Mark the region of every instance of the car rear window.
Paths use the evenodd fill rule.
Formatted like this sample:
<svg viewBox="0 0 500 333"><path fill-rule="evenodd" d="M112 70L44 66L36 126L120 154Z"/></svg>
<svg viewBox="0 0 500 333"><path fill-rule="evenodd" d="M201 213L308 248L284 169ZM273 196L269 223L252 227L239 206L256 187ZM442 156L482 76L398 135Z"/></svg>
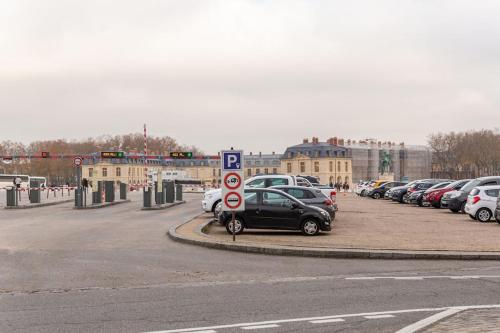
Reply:
<svg viewBox="0 0 500 333"><path fill-rule="evenodd" d="M475 195L479 194L480 192L480 190L478 189L473 189L470 193L470 195L474 196Z"/></svg>
<svg viewBox="0 0 500 333"><path fill-rule="evenodd" d="M269 180L270 182L269 186L275 186L288 185L288 179L286 178L272 178Z"/></svg>
<svg viewBox="0 0 500 333"><path fill-rule="evenodd" d="M494 189L490 190L486 190L485 192L488 196L497 198L499 195L500 190L498 189Z"/></svg>

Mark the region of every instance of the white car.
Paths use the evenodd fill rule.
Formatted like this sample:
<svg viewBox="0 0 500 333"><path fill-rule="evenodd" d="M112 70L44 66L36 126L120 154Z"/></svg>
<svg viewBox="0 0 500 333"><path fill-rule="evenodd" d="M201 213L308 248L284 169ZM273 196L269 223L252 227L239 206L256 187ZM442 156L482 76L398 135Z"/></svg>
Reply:
<svg viewBox="0 0 500 333"><path fill-rule="evenodd" d="M489 186L479 186L474 188L470 193L467 200L465 208L465 212L473 219L482 222L488 222L494 215L496 208L497 203L497 199L500 193L500 185L493 185Z"/></svg>
<svg viewBox="0 0 500 333"><path fill-rule="evenodd" d="M311 183L306 179L298 176L280 175L262 175L250 178L245 181L245 188L267 188L273 186L281 186L285 185L298 186L312 187ZM217 206L221 201L222 198L221 189L214 189L205 192L202 201L202 209L206 212L215 212ZM334 189L326 188L318 188L329 198L335 203L336 201L336 193Z"/></svg>

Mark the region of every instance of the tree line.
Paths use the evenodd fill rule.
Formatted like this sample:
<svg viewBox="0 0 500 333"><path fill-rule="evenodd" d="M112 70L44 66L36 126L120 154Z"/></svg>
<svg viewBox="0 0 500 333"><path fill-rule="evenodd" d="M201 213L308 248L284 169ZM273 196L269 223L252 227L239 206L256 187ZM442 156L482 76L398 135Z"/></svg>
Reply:
<svg viewBox="0 0 500 333"><path fill-rule="evenodd" d="M28 144L24 144L19 142L5 141L0 141L0 155L8 156L17 155L40 155L42 151L50 152L52 156L60 154L66 154L70 155L81 154L83 155L101 151L124 151L127 153L142 153L144 150L144 138L142 133L132 133L131 134L111 136L106 135L95 138L89 138L82 140L67 140L63 139L53 140L35 141ZM57 159L51 158L49 159L15 159L9 164L0 162L0 174L26 174L34 176L43 176L47 178L47 183L60 185L67 183L74 184L74 170L71 159ZM147 142L149 155L167 155L172 151L191 151L196 155L203 154L197 147L179 144L175 139L168 136L148 136Z"/></svg>
<svg viewBox="0 0 500 333"><path fill-rule="evenodd" d="M442 133L434 134L429 137L428 143L433 153L433 176L443 178L459 179L462 178L473 178L494 175L500 175L500 132L491 130L478 130L476 131Z"/></svg>

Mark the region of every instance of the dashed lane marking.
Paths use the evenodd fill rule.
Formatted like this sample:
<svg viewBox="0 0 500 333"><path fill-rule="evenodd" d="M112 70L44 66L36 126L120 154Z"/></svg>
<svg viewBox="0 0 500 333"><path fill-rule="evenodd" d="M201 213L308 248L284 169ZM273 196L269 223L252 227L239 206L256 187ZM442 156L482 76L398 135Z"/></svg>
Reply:
<svg viewBox="0 0 500 333"><path fill-rule="evenodd" d="M345 320L341 318L336 318L332 319L320 320L310 321L310 323L315 324L335 323L338 322L345 322Z"/></svg>
<svg viewBox="0 0 500 333"><path fill-rule="evenodd" d="M267 325L262 325L250 326L242 327L243 330L255 330L260 329L275 328L280 327L279 325L275 324L269 324Z"/></svg>
<svg viewBox="0 0 500 333"><path fill-rule="evenodd" d="M304 322L308 322L324 320L341 319L370 316L386 315L390 314L392 315L408 313L429 312L440 312L448 309L448 307L443 308L425 308L401 310L380 312L374 312L350 314L326 316L319 317L297 318L277 320L257 322L244 323L220 325L216 326L178 329L160 331L148 332L149 333L199 333L205 331L233 328L253 327L268 325L276 325L285 323Z"/></svg>
<svg viewBox="0 0 500 333"><path fill-rule="evenodd" d="M364 318L369 319L381 319L390 318L394 318L394 315L386 314L388 315L378 315L368 316L364 316Z"/></svg>

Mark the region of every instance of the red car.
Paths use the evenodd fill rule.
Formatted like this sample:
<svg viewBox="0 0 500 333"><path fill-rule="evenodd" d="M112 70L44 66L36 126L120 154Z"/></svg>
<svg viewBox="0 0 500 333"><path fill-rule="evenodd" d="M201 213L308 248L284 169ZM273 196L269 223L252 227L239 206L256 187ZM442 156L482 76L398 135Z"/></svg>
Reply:
<svg viewBox="0 0 500 333"><path fill-rule="evenodd" d="M432 190L424 194L423 199L423 206L432 206L435 208L440 208L441 204L440 204L443 194L451 191L458 190L466 184L470 179L466 179L462 180L459 180L452 183L443 188L437 189Z"/></svg>

